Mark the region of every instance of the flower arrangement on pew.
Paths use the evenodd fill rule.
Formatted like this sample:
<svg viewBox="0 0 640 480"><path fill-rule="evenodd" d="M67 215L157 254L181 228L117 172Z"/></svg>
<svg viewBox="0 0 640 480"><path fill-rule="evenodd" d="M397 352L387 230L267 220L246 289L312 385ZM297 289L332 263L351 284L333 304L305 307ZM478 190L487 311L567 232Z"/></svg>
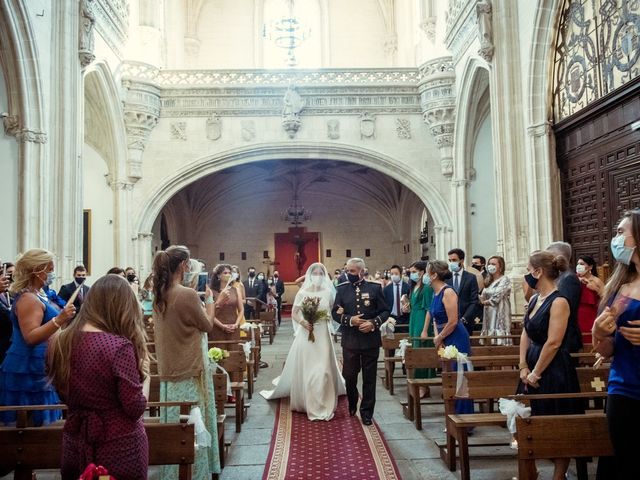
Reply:
<svg viewBox="0 0 640 480"><path fill-rule="evenodd" d="M445 347L438 350L438 354L441 358L451 360L457 360L459 355L461 355L455 345L450 345Z"/></svg>
<svg viewBox="0 0 640 480"><path fill-rule="evenodd" d="M218 347L211 347L208 352L208 356L211 361L217 365L222 359L230 357L229 356L229 352Z"/></svg>
<svg viewBox="0 0 640 480"><path fill-rule="evenodd" d="M459 397L468 397L468 390L466 378L464 376L465 366L467 371L473 371L473 366L466 353L461 353L454 345L450 345L438 350L438 355L442 358L448 360L455 360L457 364L457 376L456 395Z"/></svg>

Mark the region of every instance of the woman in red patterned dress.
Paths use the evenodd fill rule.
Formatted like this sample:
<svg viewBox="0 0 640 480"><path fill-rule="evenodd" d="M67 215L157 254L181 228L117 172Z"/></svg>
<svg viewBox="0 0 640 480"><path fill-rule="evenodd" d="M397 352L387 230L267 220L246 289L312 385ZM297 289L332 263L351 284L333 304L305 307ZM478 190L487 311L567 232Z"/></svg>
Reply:
<svg viewBox="0 0 640 480"><path fill-rule="evenodd" d="M598 277L595 260L591 256L585 255L580 255L576 265L576 273L581 282L581 295L577 317L578 323L580 330L583 334L583 342L587 344L592 343L591 331L598 312L597 312L604 286L602 281Z"/></svg>
<svg viewBox="0 0 640 480"><path fill-rule="evenodd" d="M105 466L111 475L119 480L138 480L147 478L148 460L148 443L142 419L147 400L143 394L143 379L148 376L148 358L142 312L135 295L128 282L121 276L110 274L96 281L85 298L82 309L76 320L51 339L48 350L49 375L53 384L68 407L68 418L64 425L61 470L63 480L77 480L89 463Z"/></svg>

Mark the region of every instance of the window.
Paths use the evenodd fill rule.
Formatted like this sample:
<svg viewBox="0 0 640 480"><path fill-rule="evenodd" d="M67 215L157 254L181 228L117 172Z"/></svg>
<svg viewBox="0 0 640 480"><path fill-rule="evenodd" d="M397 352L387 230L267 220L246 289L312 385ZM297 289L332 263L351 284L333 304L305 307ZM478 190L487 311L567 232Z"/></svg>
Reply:
<svg viewBox="0 0 640 480"><path fill-rule="evenodd" d="M369 249L365 249L365 257L370 257L371 255L371 250Z"/></svg>
<svg viewBox="0 0 640 480"><path fill-rule="evenodd" d="M219 255L219 259L220 261L224 261L225 259L225 254L224 252L220 252Z"/></svg>
<svg viewBox="0 0 640 480"><path fill-rule="evenodd" d="M327 249L326 252L325 257L327 258L331 258L332 254L332 253L331 249Z"/></svg>
<svg viewBox="0 0 640 480"><path fill-rule="evenodd" d="M346 252L346 256L347 258L351 258L351 253L352 253L351 249L347 249Z"/></svg>
<svg viewBox="0 0 640 480"><path fill-rule="evenodd" d="M247 260L247 253L245 252L241 252L241 260Z"/></svg>

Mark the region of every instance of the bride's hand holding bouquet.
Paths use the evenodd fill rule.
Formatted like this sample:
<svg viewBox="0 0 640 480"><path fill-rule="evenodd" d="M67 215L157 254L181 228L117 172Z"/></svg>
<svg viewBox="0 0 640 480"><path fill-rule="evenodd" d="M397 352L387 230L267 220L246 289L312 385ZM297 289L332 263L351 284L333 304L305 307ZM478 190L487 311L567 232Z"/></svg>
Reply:
<svg viewBox="0 0 640 480"><path fill-rule="evenodd" d="M327 311L319 309L320 297L305 297L301 305L301 310L304 320L300 322L303 327L309 331L308 340L315 343L315 336L313 331L314 325L320 321L329 319ZM307 323L309 327L305 326L303 322Z"/></svg>

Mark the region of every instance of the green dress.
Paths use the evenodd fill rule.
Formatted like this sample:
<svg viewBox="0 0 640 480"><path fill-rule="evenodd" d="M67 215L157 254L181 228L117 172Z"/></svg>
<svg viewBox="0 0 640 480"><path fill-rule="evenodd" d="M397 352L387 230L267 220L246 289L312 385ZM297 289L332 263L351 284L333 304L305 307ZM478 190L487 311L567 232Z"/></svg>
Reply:
<svg viewBox="0 0 640 480"><path fill-rule="evenodd" d="M411 307L409 325L409 333L410 337L419 337L423 331L426 314L430 307L433 297L433 289L429 286L423 285L422 289L414 287L411 294L410 303ZM436 369L416 369L414 378L436 378ZM433 340L420 341L422 340L413 340L413 348L426 347L434 347ZM434 337L433 324L431 321L428 328L428 337Z"/></svg>
<svg viewBox="0 0 640 480"><path fill-rule="evenodd" d="M210 480L214 473L220 473L221 469L218 448L217 425L217 415L215 403L215 394L213 382L213 374L207 354L207 333L202 335L201 343L202 353L205 359L204 371L200 380L194 378L176 382L162 381L160 387L160 400L164 402L181 401L197 401L200 408L205 425L212 438L212 445L208 447L201 447L196 450L195 461L192 471L192 480ZM161 423L177 423L180 419L179 407L161 407ZM178 465L162 466L160 480L174 480L178 478Z"/></svg>

